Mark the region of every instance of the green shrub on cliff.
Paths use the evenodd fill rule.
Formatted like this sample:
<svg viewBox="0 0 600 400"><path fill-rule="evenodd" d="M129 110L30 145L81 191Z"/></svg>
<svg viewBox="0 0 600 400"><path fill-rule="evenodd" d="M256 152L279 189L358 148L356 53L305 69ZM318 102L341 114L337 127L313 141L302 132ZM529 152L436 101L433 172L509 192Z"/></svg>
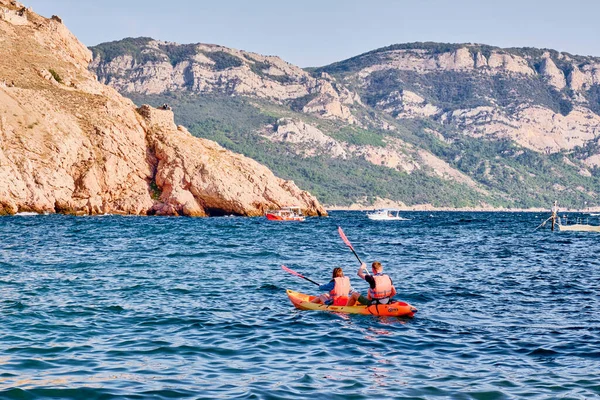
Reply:
<svg viewBox="0 0 600 400"><path fill-rule="evenodd" d="M48 70L56 82L61 83L63 83L63 81L59 74L53 69L50 69Z"/></svg>
<svg viewBox="0 0 600 400"><path fill-rule="evenodd" d="M175 66L181 62L187 60L197 53L197 45L193 44L184 44L186 45L178 44L162 44L158 47L167 55L172 66Z"/></svg>
<svg viewBox="0 0 600 400"><path fill-rule="evenodd" d="M214 68L219 71L231 68L239 67L243 65L243 61L238 57L229 53L223 51L209 52L201 52L215 62Z"/></svg>

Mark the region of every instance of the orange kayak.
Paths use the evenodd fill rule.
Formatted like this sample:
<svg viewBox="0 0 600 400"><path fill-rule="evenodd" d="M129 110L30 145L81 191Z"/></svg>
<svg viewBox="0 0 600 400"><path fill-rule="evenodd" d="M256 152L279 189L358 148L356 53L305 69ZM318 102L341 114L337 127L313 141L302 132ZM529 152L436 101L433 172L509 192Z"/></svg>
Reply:
<svg viewBox="0 0 600 400"><path fill-rule="evenodd" d="M317 297L286 289L286 292L290 300L295 307L302 310L326 311L353 314L402 317L413 317L418 310L406 302L395 301L389 304L383 304L367 306L363 305L347 306L338 306L319 304L310 302Z"/></svg>

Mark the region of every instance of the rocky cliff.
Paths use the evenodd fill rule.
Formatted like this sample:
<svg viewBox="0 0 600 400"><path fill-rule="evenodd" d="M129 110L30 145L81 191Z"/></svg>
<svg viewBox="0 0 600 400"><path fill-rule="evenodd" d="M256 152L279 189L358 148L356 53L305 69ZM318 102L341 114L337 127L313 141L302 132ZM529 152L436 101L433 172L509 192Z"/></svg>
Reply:
<svg viewBox="0 0 600 400"><path fill-rule="evenodd" d="M502 49L489 46L469 44L460 45L429 43L397 45L375 51L320 69L338 76L350 87L355 87L367 97L370 105L398 119L426 117L453 127L465 134L493 138L508 138L522 146L538 152L553 153L584 146L598 139L600 131L600 106L596 92L600 86L600 58L575 56L550 50L530 49ZM597 165L593 156L584 160L590 166ZM386 87L380 84L386 80Z"/></svg>
<svg viewBox="0 0 600 400"><path fill-rule="evenodd" d="M157 104L167 101L173 104L176 119L190 126L192 134L218 140L227 147L256 158L282 175L300 182L329 204L348 205L352 203L372 204L380 199L412 205L430 203L439 206L475 206L538 207L552 203L557 197L566 205L599 204L600 184L600 58L577 56L545 49L506 49L476 44L411 43L395 45L372 51L325 67L302 70L277 58L205 44L180 45L146 38L130 39L95 46L91 68L102 80L136 101Z"/></svg>
<svg viewBox="0 0 600 400"><path fill-rule="evenodd" d="M90 68L97 74L100 81L110 85L123 93L157 94L166 92L183 91L198 93L226 93L230 95L249 95L267 99L279 103L288 103L294 100L301 100L303 112L318 115L324 118L339 119L352 123L356 122L348 107L357 100L357 96L343 87L337 87L335 80L326 74L316 77L297 67L290 64L275 56L266 56L216 45L202 44L181 44L159 41L148 38L137 38L114 42L94 47L94 58Z"/></svg>
<svg viewBox="0 0 600 400"><path fill-rule="evenodd" d="M326 211L314 197L291 182L276 177L270 170L251 159L224 149L215 142L193 137L184 127L175 125L171 110L143 106L139 108L112 88L101 84L87 68L93 54L71 34L58 17L44 18L14 1L0 0L0 214L11 214L24 211L87 214L119 213L199 216L229 214L252 216L261 215L268 208L298 204L308 215L325 215Z"/></svg>

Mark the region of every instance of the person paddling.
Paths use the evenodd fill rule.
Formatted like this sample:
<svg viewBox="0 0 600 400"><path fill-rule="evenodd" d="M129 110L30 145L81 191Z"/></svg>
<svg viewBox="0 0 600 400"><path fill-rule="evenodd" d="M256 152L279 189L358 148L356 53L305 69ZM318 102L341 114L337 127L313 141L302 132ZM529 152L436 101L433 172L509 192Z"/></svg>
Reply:
<svg viewBox="0 0 600 400"><path fill-rule="evenodd" d="M345 306L350 306L355 304L356 300L352 297L350 297L350 293L354 294L354 291L351 286L349 278L343 274L343 271L341 267L334 267L332 274L332 278L329 283L319 286L319 290L329 292L322 294L313 300L312 303L321 303L326 305Z"/></svg>
<svg viewBox="0 0 600 400"><path fill-rule="evenodd" d="M369 283L368 294L366 298L357 292L352 293L351 300L358 301L358 303L366 305L379 304L387 304L392 301L392 297L396 294L396 290L391 279L388 275L383 273L383 267L381 263L377 261L372 263L372 274L368 274L366 264L362 262L357 274L359 277Z"/></svg>

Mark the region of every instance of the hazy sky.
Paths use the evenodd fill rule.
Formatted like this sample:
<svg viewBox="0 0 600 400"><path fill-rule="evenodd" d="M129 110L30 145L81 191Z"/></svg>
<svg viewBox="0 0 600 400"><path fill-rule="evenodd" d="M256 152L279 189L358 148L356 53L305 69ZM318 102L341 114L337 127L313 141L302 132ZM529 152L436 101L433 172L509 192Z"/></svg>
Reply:
<svg viewBox="0 0 600 400"><path fill-rule="evenodd" d="M537 47L550 48L575 54L600 56L600 0L446 0L364 0L263 0L164 1L146 0L21 0L24 5L32 7L35 12L44 16L58 15L72 32L87 46L129 37L147 36L157 39L183 43L211 43L269 55L277 55L294 64L303 67L324 65L392 44L419 41L431 41L456 43L473 42L505 47Z"/></svg>

